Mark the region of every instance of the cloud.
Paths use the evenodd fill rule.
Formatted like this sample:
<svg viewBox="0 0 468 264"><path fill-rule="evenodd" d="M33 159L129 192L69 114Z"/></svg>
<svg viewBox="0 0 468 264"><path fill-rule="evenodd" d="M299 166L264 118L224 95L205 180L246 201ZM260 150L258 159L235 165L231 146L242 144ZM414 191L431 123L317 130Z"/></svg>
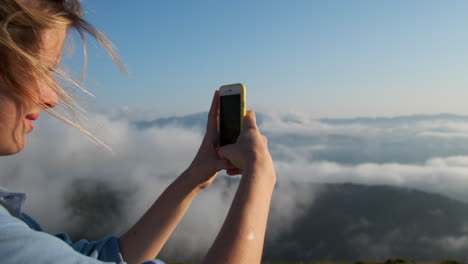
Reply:
<svg viewBox="0 0 468 264"><path fill-rule="evenodd" d="M48 232L55 233L67 230L73 234L78 233L94 236L101 233L112 232L119 234L129 228L151 205L167 186L188 167L198 148L203 136L199 129L188 129L181 126L171 125L141 129L128 120L115 118L96 113L88 123L97 137L103 140L112 147L113 153L93 143L78 131L65 125L58 121L47 117L40 121L35 131L28 136L28 146L24 151L16 155L2 158L0 162L3 172L0 176L1 185L12 191L24 192L28 195L25 211L37 219ZM213 185L198 196L164 249L163 255L182 256L187 259L199 258L205 254L215 238L223 222L235 193L239 177L230 177L222 173ZM294 192L293 187L288 181L278 185L273 198L275 202L271 210L270 227L278 233L283 231L312 204L315 193L310 191ZM102 225L93 227L97 222Z"/></svg>
<svg viewBox="0 0 468 264"><path fill-rule="evenodd" d="M359 135L363 133L371 133L375 128L360 124L343 124L345 125L328 124L312 117L304 113L296 113L277 114L275 115L268 113L264 114L264 119L260 127L266 132L274 134L290 134L312 136L327 134L336 134Z"/></svg>
<svg viewBox="0 0 468 264"><path fill-rule="evenodd" d="M277 161L288 161L295 160L298 156L311 162L322 161L327 161L350 165L356 165L364 163L378 163L423 164L430 159L437 157L464 156L468 155L468 119L457 116L448 115L430 116L417 116L386 118L327 119L315 119L305 114L274 114L266 113L260 128L269 137L271 150Z"/></svg>
<svg viewBox="0 0 468 264"><path fill-rule="evenodd" d="M464 251L468 250L468 236L464 235L462 236L450 236L444 237L438 240L437 239L437 244L444 249L448 251L456 251L456 252L460 251Z"/></svg>
<svg viewBox="0 0 468 264"><path fill-rule="evenodd" d="M115 221L123 222L119 229L126 227L143 213L166 187L189 165L201 141L202 135L196 131L173 127L139 130L133 127L129 121L112 120L102 115L95 115L92 121L97 136L113 147L113 153L108 152L105 148L95 145L79 132L62 124L58 121L48 118L42 120L35 132L30 135L28 147L17 155L3 158L0 162L4 172L1 177L1 184L11 190L28 193L26 211L37 218L44 227L51 232L58 232L68 228L70 214L66 198L76 194L76 182L88 183L91 185L103 182L113 190L123 193L133 191L124 202L123 206L127 207L128 215ZM216 198L210 203L217 203Z"/></svg>
<svg viewBox="0 0 468 264"><path fill-rule="evenodd" d="M468 188L468 156L457 156L459 157L437 158L429 160L424 165L413 165L393 163L384 164L366 163L351 166L339 164L334 162L310 162L302 160L298 160L294 162L276 162L277 175L281 178L288 178L293 181L301 182L330 183L355 183L369 185L387 185L412 188L440 194L453 198L468 202L468 196L467 192Z"/></svg>
<svg viewBox="0 0 468 264"><path fill-rule="evenodd" d="M28 136L28 146L21 154L1 158L0 184L11 190L28 193L26 211L35 217L50 232L80 229L86 219L79 216L80 208L71 208L70 203L93 206L98 209L119 204L120 211L116 209L109 229L122 232L138 219L168 185L187 168L201 143L204 124L194 127L200 121L200 114L166 120L159 123L146 123L145 127L137 126L134 117L130 120L115 113L108 114L94 114L88 123L96 135L113 148L112 153L90 141L79 132L51 118L43 118L33 133ZM302 216L325 190L319 187L307 190L295 187L303 183L355 183L369 185L388 185L406 187L438 193L468 202L468 139L452 134L468 132L468 121L462 119L446 120L442 117L433 117L434 122L425 118L364 119L346 120L316 120L305 114L291 113L274 115L268 113L261 116L260 130L269 136L269 146L277 168L278 185L274 193L269 220L270 239L284 231L288 231L298 218ZM239 177L229 177L222 174L213 186L198 196L165 248L164 254L175 255L182 251L188 259L202 256L211 244L223 222L236 189ZM94 205L86 202L100 199L95 193L107 193L111 203ZM375 254L383 254L389 250L385 245L376 243L374 249ZM461 245L466 240L447 237L446 244ZM354 242L365 242L365 234ZM433 136L440 132L445 136ZM85 217L96 217L91 213ZM146 118L150 115L137 114ZM109 221L103 218L95 221Z"/></svg>
<svg viewBox="0 0 468 264"><path fill-rule="evenodd" d="M359 259L385 259L393 255L392 248L392 244L396 244L401 236L401 232L397 229L394 230L382 235L378 238L372 237L367 234L363 233L357 235L351 238L348 242L351 248L353 248L362 255L360 255Z"/></svg>
<svg viewBox="0 0 468 264"><path fill-rule="evenodd" d="M444 138L468 138L468 134L467 134L463 132L451 132L453 133L447 132L440 132L428 131L426 132L422 132L417 136L425 137Z"/></svg>

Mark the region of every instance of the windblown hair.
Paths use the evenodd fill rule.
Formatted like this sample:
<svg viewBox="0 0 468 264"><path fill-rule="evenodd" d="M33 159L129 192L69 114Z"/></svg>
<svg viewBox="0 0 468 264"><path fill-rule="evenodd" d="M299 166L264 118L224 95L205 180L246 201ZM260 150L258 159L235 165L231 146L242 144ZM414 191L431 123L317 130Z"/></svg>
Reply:
<svg viewBox="0 0 468 264"><path fill-rule="evenodd" d="M45 105L40 105L52 115L79 129L96 142L105 145L80 125L79 118L84 112L73 95L73 90L79 89L89 94L81 85L86 70L87 62L86 34L96 39L107 51L122 72L126 72L111 43L104 35L88 22L83 19L83 10L79 0L0 0L0 92L5 92L21 100L27 100L36 104L43 104L39 97L39 90L30 84L40 80L53 89L56 93L62 106L67 109L66 113L60 113L56 110L50 109ZM60 68L51 69L52 65L41 57L39 52L41 48L43 32L48 29L75 29L82 39L84 56L83 69L80 80L74 81L69 74ZM67 90L61 85L68 82Z"/></svg>

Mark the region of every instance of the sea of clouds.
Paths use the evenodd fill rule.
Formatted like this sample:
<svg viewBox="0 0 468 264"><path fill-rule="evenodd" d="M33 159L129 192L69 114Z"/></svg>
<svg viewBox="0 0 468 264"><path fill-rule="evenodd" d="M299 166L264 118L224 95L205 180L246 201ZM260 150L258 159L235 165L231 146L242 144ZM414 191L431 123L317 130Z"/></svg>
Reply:
<svg viewBox="0 0 468 264"><path fill-rule="evenodd" d="M121 233L137 220L167 186L186 169L192 160L202 140L206 117L205 113L173 118L150 121L140 121L114 113L108 114L89 114L90 119L86 122L96 136L101 139L112 148L112 152L92 142L81 133L52 118L44 116L38 123L35 131L29 135L26 149L21 153L0 159L0 185L12 191L25 192L29 196L24 210L37 219L47 231L52 233L79 228L87 221L80 218L78 209L70 209L70 202L105 198L93 195L101 190L112 194L113 201L117 204L115 212L109 219L100 219L103 231ZM286 230L313 204L316 197L327 190L322 187L299 191L294 186L304 183L355 183L369 185L388 185L406 187L437 193L468 203L468 117L451 115L415 116L388 118L316 119L305 113L258 113L259 128L269 139L269 145L277 171L278 183L274 194L269 222L269 230L275 230L271 236ZM170 255L181 251L188 257L198 257L206 252L223 222L236 189L239 176L229 177L222 172L213 185L198 196L165 248L163 253ZM447 237L443 245L466 246L468 240L464 237Z"/></svg>

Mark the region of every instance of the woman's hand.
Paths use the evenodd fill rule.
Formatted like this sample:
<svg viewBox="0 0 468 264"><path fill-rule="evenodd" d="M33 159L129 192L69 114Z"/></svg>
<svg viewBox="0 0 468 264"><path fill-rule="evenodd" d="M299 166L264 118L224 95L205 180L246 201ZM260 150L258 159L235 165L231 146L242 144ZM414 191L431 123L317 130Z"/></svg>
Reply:
<svg viewBox="0 0 468 264"><path fill-rule="evenodd" d="M222 158L218 156L219 134L218 126L219 118L219 104L220 100L218 91L216 91L214 95L209 113L205 135L198 151L188 170L200 188L205 188L209 186L215 178L219 171L225 169L229 171L235 168L228 160Z"/></svg>
<svg viewBox="0 0 468 264"><path fill-rule="evenodd" d="M228 160L235 168L226 169L229 175L240 174L250 169L274 170L273 162L268 149L266 136L261 134L257 127L255 113L252 111L247 111L246 115L244 118L242 130L236 143L219 148L219 156ZM267 175L275 175L274 173Z"/></svg>
<svg viewBox="0 0 468 264"><path fill-rule="evenodd" d="M129 263L141 263L156 257L184 215L190 204L200 189L208 187L216 177L218 171L225 169L230 169L234 168L230 162L219 157L217 153L218 143L219 138L218 134L219 96L217 90L214 95L211 107L209 112L206 132L200 147L194 159L187 170L183 173L164 191L153 205L137 223L132 228L119 238L119 245L125 260Z"/></svg>
<svg viewBox="0 0 468 264"><path fill-rule="evenodd" d="M205 258L203 263L224 263L228 264L247 263L260 263L262 254L267 220L272 194L276 181L276 176L272 160L267 147L267 139L259 131L256 124L255 112L249 111L244 119L243 127L240 135L235 144L228 145L220 148L219 155L225 158L235 165L236 169L230 169L227 171L233 173L242 172L242 177L225 221L216 239Z"/></svg>

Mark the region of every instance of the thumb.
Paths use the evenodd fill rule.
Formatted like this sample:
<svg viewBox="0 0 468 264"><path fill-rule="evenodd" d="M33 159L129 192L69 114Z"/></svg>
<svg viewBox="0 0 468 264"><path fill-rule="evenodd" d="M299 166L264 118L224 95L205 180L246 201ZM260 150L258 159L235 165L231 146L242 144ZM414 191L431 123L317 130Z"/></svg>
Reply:
<svg viewBox="0 0 468 264"><path fill-rule="evenodd" d="M251 110L247 110L246 114L243 119L242 130L253 129L257 129L256 118L255 112Z"/></svg>

